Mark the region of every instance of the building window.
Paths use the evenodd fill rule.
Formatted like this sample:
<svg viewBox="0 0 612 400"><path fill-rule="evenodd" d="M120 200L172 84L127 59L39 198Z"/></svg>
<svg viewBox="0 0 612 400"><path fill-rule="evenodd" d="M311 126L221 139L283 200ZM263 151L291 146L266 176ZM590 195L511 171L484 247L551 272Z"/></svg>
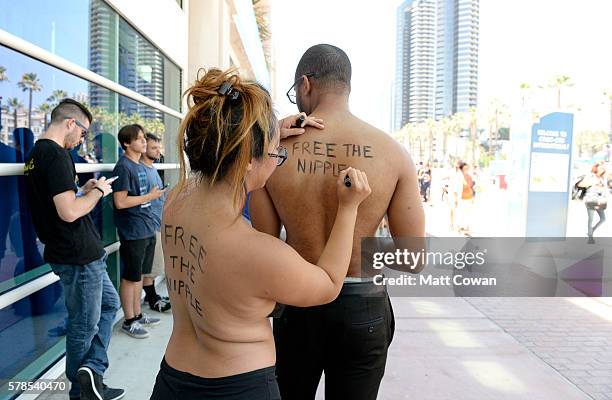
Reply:
<svg viewBox="0 0 612 400"><path fill-rule="evenodd" d="M174 139L180 123L179 119L38 61L0 45L0 58L7 80L0 82L0 95L2 99L0 106L0 164L23 163L34 143L44 131L50 120L51 109L63 98L71 97L87 105L95 118L83 145L71 152L75 163L116 163L121 150L116 138L119 127L131 123L140 123L146 131L162 136L165 154L173 154L166 157L167 162L178 162L174 154L178 154ZM43 265L42 257L43 245L38 240L32 227L24 191L23 176L0 176L0 283ZM116 239L112 217L111 197L107 197L94 210L91 215L102 236L105 246L114 243ZM94 177L93 173L79 174L79 180L81 184ZM28 87L32 87L32 103L30 104ZM31 83L23 84L26 75Z"/></svg>
<svg viewBox="0 0 612 400"><path fill-rule="evenodd" d="M117 133L120 127L129 123L140 123L146 130L162 137L167 162L175 162L178 152L174 143L180 120L176 118L2 46L0 46L0 62L4 76L9 79L0 82L0 164L23 163L35 142L44 131L49 122L51 109L64 97L72 97L86 104L92 112L94 119L84 144L71 152L74 162L91 164L116 162L121 150L117 140ZM26 368L33 373L27 379L34 379L62 354L65 340L53 333L62 325L66 315L61 284L56 282L0 310L0 347L3 351L0 361L0 375L8 379ZM38 277L50 273L50 268L43 260L44 245L40 242L32 225L23 175L0 176L0 295ZM113 220L112 196L107 196L90 214L106 246L118 241ZM112 280L118 269L116 255L107 261ZM89 178L99 177L101 173L83 173L78 176L81 185ZM165 182L177 183L178 171L165 173ZM93 105L91 92L107 100L104 104ZM31 88L33 102L28 101ZM0 399L4 395L0 386Z"/></svg>
<svg viewBox="0 0 612 400"><path fill-rule="evenodd" d="M56 3L45 0L23 0L18 2L12 2L10 7L4 7L0 17L0 28L74 63L81 66L180 112L181 108L181 69L102 0L63 0L60 8ZM109 102L101 94L90 93L92 104L106 106Z"/></svg>

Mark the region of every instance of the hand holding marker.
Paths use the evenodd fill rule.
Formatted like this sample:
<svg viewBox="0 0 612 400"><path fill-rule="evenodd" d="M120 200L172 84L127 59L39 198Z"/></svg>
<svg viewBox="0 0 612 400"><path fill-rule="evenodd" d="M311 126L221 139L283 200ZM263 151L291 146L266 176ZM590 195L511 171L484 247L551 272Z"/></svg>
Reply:
<svg viewBox="0 0 612 400"><path fill-rule="evenodd" d="M291 128L302 128L302 124L303 125L305 120L305 116L304 115L300 115L300 116L297 120L295 124L296 125L291 126Z"/></svg>
<svg viewBox="0 0 612 400"><path fill-rule="evenodd" d="M347 187L351 187L352 184L351 181L350 177L347 175L344 179L344 185Z"/></svg>

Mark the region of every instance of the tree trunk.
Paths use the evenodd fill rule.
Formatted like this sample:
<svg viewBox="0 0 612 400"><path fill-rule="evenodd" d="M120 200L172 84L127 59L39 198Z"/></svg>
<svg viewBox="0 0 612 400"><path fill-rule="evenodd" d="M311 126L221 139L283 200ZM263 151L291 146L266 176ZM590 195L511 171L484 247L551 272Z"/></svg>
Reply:
<svg viewBox="0 0 612 400"><path fill-rule="evenodd" d="M476 125L474 121L471 121L470 128L470 133L472 148L472 165L476 165L476 150L477 146L476 129Z"/></svg>
<svg viewBox="0 0 612 400"><path fill-rule="evenodd" d="M432 162L433 158L433 147L434 137L433 132L430 127L429 134L429 157L428 155L429 160L427 161Z"/></svg>
<svg viewBox="0 0 612 400"><path fill-rule="evenodd" d="M14 129L17 129L18 125L17 116L18 118L18 111L16 107L14 110Z"/></svg>
<svg viewBox="0 0 612 400"><path fill-rule="evenodd" d="M31 129L31 121L32 103L32 89L29 89L29 99L28 118L28 128Z"/></svg>
<svg viewBox="0 0 612 400"><path fill-rule="evenodd" d="M448 148L448 139L449 135L448 132L445 131L443 134L443 150L442 152L443 156L442 158L444 159L446 157Z"/></svg>
<svg viewBox="0 0 612 400"><path fill-rule="evenodd" d="M559 85L557 88L557 108L560 109L561 109L561 88Z"/></svg>
<svg viewBox="0 0 612 400"><path fill-rule="evenodd" d="M422 161L423 159L423 146L422 139L423 138L419 137L419 161Z"/></svg>
<svg viewBox="0 0 612 400"><path fill-rule="evenodd" d="M492 138L493 134L492 130L492 126L490 124L489 129L488 146L488 156L491 157L492 155Z"/></svg>
<svg viewBox="0 0 612 400"><path fill-rule="evenodd" d="M499 145L498 144L499 136L499 131L498 114L498 110L496 110L495 115L495 131L494 129L495 146Z"/></svg>
<svg viewBox="0 0 612 400"><path fill-rule="evenodd" d="M612 140L612 97L610 97L610 126L609 139Z"/></svg>

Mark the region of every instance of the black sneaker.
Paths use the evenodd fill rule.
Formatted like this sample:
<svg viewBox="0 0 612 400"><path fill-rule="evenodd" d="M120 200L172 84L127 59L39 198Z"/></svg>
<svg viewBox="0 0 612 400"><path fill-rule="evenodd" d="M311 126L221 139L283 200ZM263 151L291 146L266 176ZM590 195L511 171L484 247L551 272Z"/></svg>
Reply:
<svg viewBox="0 0 612 400"><path fill-rule="evenodd" d="M160 312L165 312L171 309L171 304L167 301L166 301L162 298L160 298L154 302L149 302L150 309Z"/></svg>
<svg viewBox="0 0 612 400"><path fill-rule="evenodd" d="M121 389L113 388L108 387L106 384L103 384L103 393L104 400L118 400L123 398L125 394L125 390Z"/></svg>
<svg viewBox="0 0 612 400"><path fill-rule="evenodd" d="M103 396L104 400L118 400L123 398L126 392L122 389L109 388L106 384L103 384ZM82 398L78 397L70 397L70 400L79 400Z"/></svg>
<svg viewBox="0 0 612 400"><path fill-rule="evenodd" d="M80 387L80 400L105 400L102 396L103 390L102 377L96 373L89 367L82 367L78 369L77 377Z"/></svg>

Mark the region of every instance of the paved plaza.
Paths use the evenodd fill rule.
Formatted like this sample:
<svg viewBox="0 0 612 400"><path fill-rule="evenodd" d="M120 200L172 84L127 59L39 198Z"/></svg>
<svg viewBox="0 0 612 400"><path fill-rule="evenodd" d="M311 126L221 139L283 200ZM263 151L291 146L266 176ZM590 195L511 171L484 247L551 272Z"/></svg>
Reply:
<svg viewBox="0 0 612 400"><path fill-rule="evenodd" d="M389 354L386 373L380 391L379 400L417 399L421 400L546 399L556 400L587 399L612 399L612 298L392 298L396 319L396 332ZM171 331L172 319L170 314L165 314L161 325L151 329L151 337L144 340L136 340L116 330L110 348L111 365L105 380L112 386L126 388L126 399L144 400L149 398L164 350ZM52 400L65 398L59 395L42 395L39 399ZM324 399L322 383L316 399Z"/></svg>
<svg viewBox="0 0 612 400"><path fill-rule="evenodd" d="M379 395L379 400L474 400L535 399L568 400L579 399L612 400L612 298L407 298L393 297L392 301L396 319L395 337L389 352L386 372ZM151 337L144 340L133 339L115 329L110 349L111 366L106 375L107 384L127 389L126 399L145 400L149 398L172 327L171 314L163 314L161 326L151 328ZM480 197L474 218L474 236L487 236L504 224L505 215L497 213L495 225L490 224L491 213L495 214L496 206L508 196L502 191L491 191ZM438 201L426 206L427 230L431 235L443 237L457 235L449 231L443 203ZM579 236L585 214L582 203L572 202L567 230ZM316 399L325 399L323 378ZM42 395L40 399L61 399L60 395ZM602 235L612 232L611 227L605 226Z"/></svg>

